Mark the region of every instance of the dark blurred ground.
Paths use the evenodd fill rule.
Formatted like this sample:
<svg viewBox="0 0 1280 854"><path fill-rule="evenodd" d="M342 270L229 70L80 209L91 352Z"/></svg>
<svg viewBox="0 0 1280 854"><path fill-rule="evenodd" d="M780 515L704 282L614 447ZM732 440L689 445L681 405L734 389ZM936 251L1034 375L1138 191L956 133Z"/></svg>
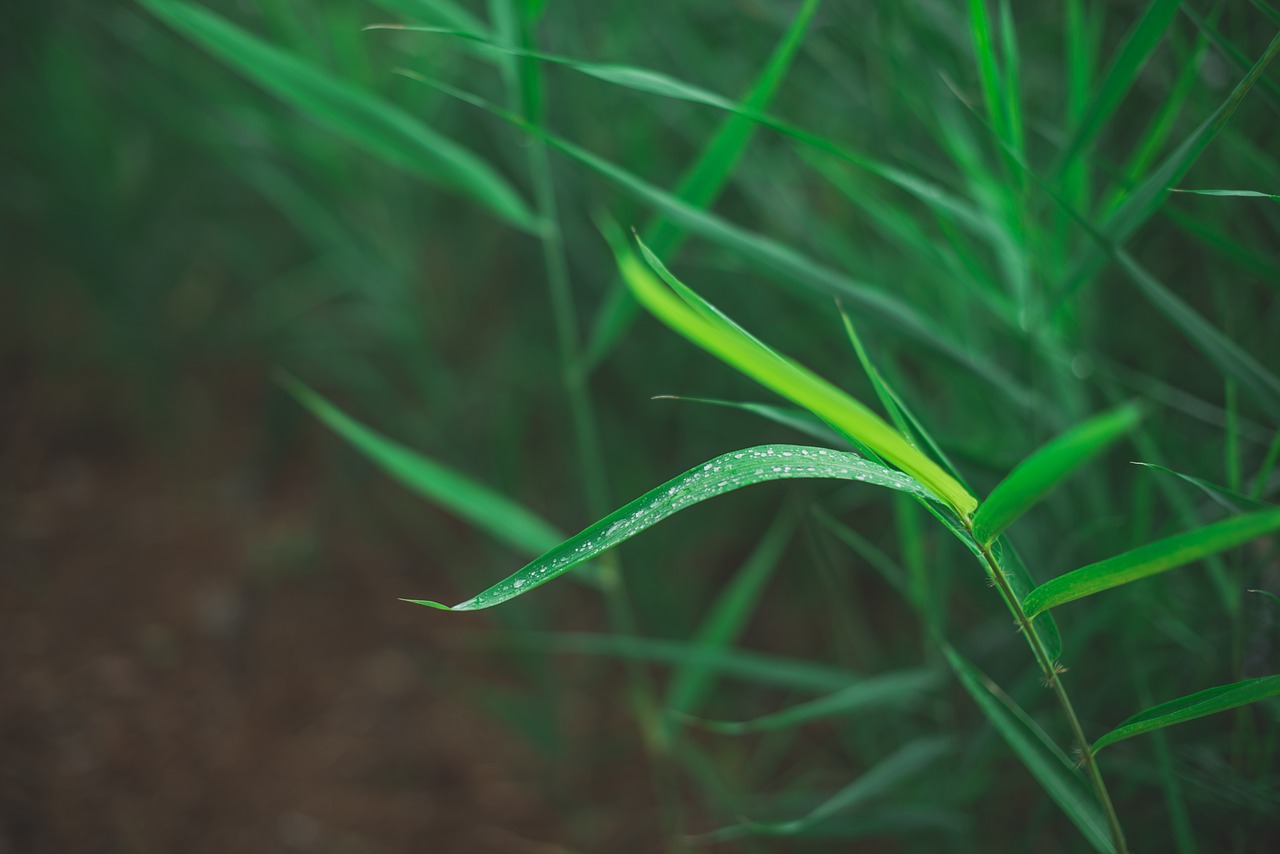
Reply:
<svg viewBox="0 0 1280 854"><path fill-rule="evenodd" d="M4 388L0 555L0 852L457 851L558 852L565 824L542 785L547 762L449 689L461 678L482 677L492 661L456 642L460 634L484 632L396 600L419 589L420 559L362 524L317 486L316 448L297 448L266 484L245 476L249 429L203 434L188 452L150 451L92 406L103 390L13 380ZM596 806L615 823L629 812L628 774L614 774L606 787L585 772L577 779L578 828ZM253 420L254 401L223 394L225 425ZM614 826L588 832L598 840L637 840L637 832Z"/></svg>

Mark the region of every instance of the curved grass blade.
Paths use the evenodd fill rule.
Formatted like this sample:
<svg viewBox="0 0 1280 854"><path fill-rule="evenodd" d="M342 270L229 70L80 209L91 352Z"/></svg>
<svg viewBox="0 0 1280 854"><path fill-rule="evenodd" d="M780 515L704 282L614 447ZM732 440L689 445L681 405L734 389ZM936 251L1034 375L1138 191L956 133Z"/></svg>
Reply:
<svg viewBox="0 0 1280 854"><path fill-rule="evenodd" d="M1023 605L1029 618L1063 604L1200 560L1280 529L1280 508L1226 519L1195 530L1172 536L1140 547L1125 553L1073 571L1040 585L1027 596Z"/></svg>
<svg viewBox="0 0 1280 854"><path fill-rule="evenodd" d="M974 517L974 533L980 543L987 546L1001 532L1079 467L1120 438L1138 423L1142 414L1136 405L1126 405L1097 416L1069 430L1047 443L1016 466L982 503Z"/></svg>
<svg viewBox="0 0 1280 854"><path fill-rule="evenodd" d="M1251 588L1246 591L1263 596L1280 605L1280 596L1273 592Z"/></svg>
<svg viewBox="0 0 1280 854"><path fill-rule="evenodd" d="M680 720L695 727L724 735L743 735L792 728L811 722L845 715L868 708L890 707L904 709L916 705L927 693L939 684L940 678L936 670L916 669L868 677L829 695L795 705L748 721L728 721L704 719L690 715L679 715Z"/></svg>
<svg viewBox="0 0 1280 854"><path fill-rule="evenodd" d="M890 463L900 468L965 518L976 508L976 500L949 474L911 445L904 437L860 403L836 387L765 346L679 282L651 255L646 256L653 268L671 287L665 287L616 234L611 240L619 268L642 305L683 336L771 390L808 409L856 443L860 443Z"/></svg>
<svg viewBox="0 0 1280 854"><path fill-rule="evenodd" d="M555 653L587 655L644 661L679 666L693 665L703 667L721 677L774 688L820 693L838 691L865 678L859 673L830 665L728 647L718 648L690 642L613 634L571 633L511 633L499 636L494 642L500 644L515 644L523 648L545 649Z"/></svg>
<svg viewBox="0 0 1280 854"><path fill-rule="evenodd" d="M658 395L651 399L658 400L673 400L693 402L742 410L759 416L828 444L837 444L844 441L842 437L823 423L819 418L804 410L753 402L746 402L677 395Z"/></svg>
<svg viewBox="0 0 1280 854"><path fill-rule="evenodd" d="M1172 475L1198 488L1214 501L1235 514L1247 509L1262 510L1277 506L1275 504L1257 499L1212 482L1176 471L1161 465L1135 461L1133 464Z"/></svg>
<svg viewBox="0 0 1280 854"><path fill-rule="evenodd" d="M1280 675L1272 675L1208 689L1155 706L1130 718L1098 739L1092 747L1095 752L1105 746L1142 734L1249 704L1280 694Z"/></svg>
<svg viewBox="0 0 1280 854"><path fill-rule="evenodd" d="M912 741L881 761L801 818L782 822L749 822L724 828L709 834L704 838L718 840L738 838L744 835L791 836L802 835L843 813L862 807L866 803L882 796L922 773L955 750L952 741L944 737L929 737Z"/></svg>
<svg viewBox="0 0 1280 854"><path fill-rule="evenodd" d="M359 423L303 383L282 371L277 379L297 401L383 471L412 491L446 509L521 553L540 553L564 539L554 526L495 491L464 474L441 464Z"/></svg>
<svg viewBox="0 0 1280 854"><path fill-rule="evenodd" d="M1114 854L1115 850L1101 809L1090 793L1075 766L1014 702L978 669L949 645L944 643L943 651L962 686L1044 790L1071 820L1095 849L1104 854Z"/></svg>
<svg viewBox="0 0 1280 854"><path fill-rule="evenodd" d="M780 479L821 478L859 481L931 497L931 493L910 476L883 467L848 452L792 445L764 445L721 455L659 486L543 554L513 575L463 603L450 607L428 600L404 600L452 611L472 611L491 607L522 595L628 539L686 507L749 485Z"/></svg>
<svg viewBox="0 0 1280 854"><path fill-rule="evenodd" d="M542 224L507 181L496 170L473 153L421 123L409 113L371 93L330 76L327 72L295 55L263 41L208 10L177 0L140 0L152 13L266 90L295 107L320 124L392 164L430 180L460 189L514 226L532 233L540 232Z"/></svg>

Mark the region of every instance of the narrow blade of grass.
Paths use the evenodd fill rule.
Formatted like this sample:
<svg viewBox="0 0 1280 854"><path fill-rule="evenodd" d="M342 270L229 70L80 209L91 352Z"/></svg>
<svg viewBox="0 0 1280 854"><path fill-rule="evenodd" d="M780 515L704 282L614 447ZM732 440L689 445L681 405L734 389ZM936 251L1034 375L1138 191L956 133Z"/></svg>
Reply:
<svg viewBox="0 0 1280 854"><path fill-rule="evenodd" d="M1027 596L1023 604L1029 618L1063 604L1194 562L1280 529L1280 508L1222 520L1199 529L1172 536L1137 548L1125 553L1073 571L1040 585Z"/></svg>
<svg viewBox="0 0 1280 854"><path fill-rule="evenodd" d="M718 649L731 645L741 634L754 613L796 527L797 518L795 513L784 510L773 523L731 581L723 589L716 598L691 642L700 649ZM708 668L691 660L680 665L673 675L666 693L666 707L676 713L690 712L698 708L714 686L714 673Z"/></svg>
<svg viewBox="0 0 1280 854"><path fill-rule="evenodd" d="M1180 0L1154 0L1124 39L1098 85L1093 97L1060 157L1058 170L1064 169L1083 153L1119 107L1168 30L1180 4Z"/></svg>
<svg viewBox="0 0 1280 854"><path fill-rule="evenodd" d="M278 380L286 390L316 417L387 474L410 490L454 514L521 553L539 554L563 540L563 536L554 526L497 492L466 475L431 459L359 423L307 386L291 376L281 373Z"/></svg>
<svg viewBox="0 0 1280 854"><path fill-rule="evenodd" d="M834 693L747 721L728 721L704 719L688 715L680 715L680 720L693 726L723 735L742 735L793 728L815 721L837 717L870 708L890 707L900 709L909 708L919 703L940 681L937 672L922 669L902 671L869 677Z"/></svg>
<svg viewBox="0 0 1280 854"><path fill-rule="evenodd" d="M543 226L509 183L495 169L473 153L425 125L405 111L371 93L330 76L324 69L263 41L204 8L176 0L141 0L144 6L163 21L277 97L295 107L317 123L388 162L435 182L459 189L517 228L536 234Z"/></svg>
<svg viewBox="0 0 1280 854"><path fill-rule="evenodd" d="M659 395L652 399L685 401L736 409L754 414L780 425L805 434L826 444L839 444L844 438L824 424L820 419L805 410L762 403L735 401L677 395Z"/></svg>
<svg viewBox="0 0 1280 854"><path fill-rule="evenodd" d="M1114 854L1114 849L1103 814L1072 763L1010 698L979 670L950 646L943 645L944 654L964 689L974 700L997 731L1044 790L1063 811L1096 850L1105 854Z"/></svg>
<svg viewBox="0 0 1280 854"><path fill-rule="evenodd" d="M1250 190L1204 189L1171 189L1171 192L1208 196L1262 198L1280 202L1280 195Z"/></svg>
<svg viewBox="0 0 1280 854"><path fill-rule="evenodd" d="M576 633L523 634L501 636L497 642L527 648L547 649L557 653L602 656L682 666L693 664L704 667L721 677L780 689L826 693L841 690L866 678L859 673L834 666L736 648L718 648L690 642L612 634Z"/></svg>
<svg viewBox="0 0 1280 854"><path fill-rule="evenodd" d="M1142 414L1135 405L1126 405L1097 416L1054 438L1016 466L980 505L974 517L974 533L980 543L987 545L1010 524L1033 506L1074 471L1107 448L1137 424Z"/></svg>
<svg viewBox="0 0 1280 854"><path fill-rule="evenodd" d="M1021 602L1036 587L1035 582L1016 548L1009 541L1007 537L998 537L992 545L992 553L1000 567L1004 572L1014 596ZM1062 641L1059 628L1051 615L1046 615L1045 619L1036 622L1031 629L1038 637L1050 662L1056 662L1062 655ZM1015 602L1009 602L1010 611L1016 613ZM1000 591L1003 599L1004 590L998 584L996 589Z"/></svg>
<svg viewBox="0 0 1280 854"><path fill-rule="evenodd" d="M707 839L730 839L752 834L771 836L795 836L803 834L844 813L854 810L875 799L882 797L928 769L955 750L953 744L948 738L932 737L918 739L907 744L877 764L801 818L782 822L749 822L728 827L707 835Z"/></svg>
<svg viewBox="0 0 1280 854"><path fill-rule="evenodd" d="M688 506L751 485L780 479L825 478L855 481L926 495L929 491L910 476L880 466L854 454L833 450L790 445L765 445L724 454L690 470L643 495L550 550L503 581L451 608L429 600L404 600L446 610L471 611L492 607L529 592L621 543Z"/></svg>
<svg viewBox="0 0 1280 854"><path fill-rule="evenodd" d="M1224 486L1219 485L1198 477L1188 475L1160 465L1136 461L1134 464L1172 475L1196 487L1217 503L1234 513L1239 513L1245 510L1264 510L1275 506L1274 504L1256 499Z"/></svg>
<svg viewBox="0 0 1280 854"><path fill-rule="evenodd" d="M890 463L902 469L956 511L961 518L969 516L977 501L953 478L866 407L825 380L790 361L760 343L678 281L651 254L646 257L670 289L636 258L627 245L616 234L611 240L620 270L640 302L653 314L683 336L771 390L808 409L855 442L860 443Z"/></svg>
<svg viewBox="0 0 1280 854"><path fill-rule="evenodd" d="M1111 744L1142 734L1260 701L1280 694L1280 675L1272 675L1208 689L1152 707L1128 719L1096 741L1093 746L1094 751Z"/></svg>

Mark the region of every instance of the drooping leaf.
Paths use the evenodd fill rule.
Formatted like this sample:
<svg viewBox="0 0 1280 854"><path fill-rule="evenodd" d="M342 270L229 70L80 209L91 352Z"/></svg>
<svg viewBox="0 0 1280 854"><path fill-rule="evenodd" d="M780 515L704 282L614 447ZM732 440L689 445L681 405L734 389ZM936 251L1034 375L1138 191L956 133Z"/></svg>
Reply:
<svg viewBox="0 0 1280 854"><path fill-rule="evenodd" d="M743 487L774 480L804 478L828 478L862 482L928 496L930 492L908 475L885 468L851 453L827 449L788 445L764 445L721 455L661 485L551 549L513 575L468 600L451 608L429 600L405 600L446 610L469 611L491 607L522 595L621 543L688 506Z"/></svg>
<svg viewBox="0 0 1280 854"><path fill-rule="evenodd" d="M1024 607L1029 617L1066 603L1197 561L1280 529L1280 508L1230 518L1144 545L1125 553L1067 573L1040 585L1025 598Z"/></svg>
<svg viewBox="0 0 1280 854"><path fill-rule="evenodd" d="M388 162L434 182L458 188L514 226L530 232L539 232L543 226L509 183L495 169L472 152L420 122L409 113L375 95L336 78L301 57L267 43L205 8L177 0L140 0L152 13L271 93L302 111L312 120Z"/></svg>
<svg viewBox="0 0 1280 854"><path fill-rule="evenodd" d="M1171 475L1196 487L1217 503L1234 513L1238 513L1247 510L1260 510L1267 509L1276 505L1243 494L1224 486L1153 463L1136 462L1133 464Z"/></svg>
<svg viewBox="0 0 1280 854"><path fill-rule="evenodd" d="M1201 195L1207 196L1264 198L1280 202L1280 195L1248 190L1206 189L1172 189L1171 192Z"/></svg>
<svg viewBox="0 0 1280 854"><path fill-rule="evenodd" d="M820 419L805 410L755 402L734 401L678 395L657 395L654 400L676 400L707 404L740 410L751 413L788 428L805 434L828 445L841 443L842 437L823 423Z"/></svg>
<svg viewBox="0 0 1280 854"><path fill-rule="evenodd" d="M1095 741L1093 748L1095 752L1108 745L1148 732L1225 711L1272 697L1280 695L1280 674L1215 687L1155 706L1131 717Z"/></svg>
<svg viewBox="0 0 1280 854"><path fill-rule="evenodd" d="M1094 417L1051 440L1016 466L982 503L974 515L974 533L980 543L988 544L1010 524L1029 509L1076 469L1107 448L1138 423L1141 413L1136 406L1126 405Z"/></svg>

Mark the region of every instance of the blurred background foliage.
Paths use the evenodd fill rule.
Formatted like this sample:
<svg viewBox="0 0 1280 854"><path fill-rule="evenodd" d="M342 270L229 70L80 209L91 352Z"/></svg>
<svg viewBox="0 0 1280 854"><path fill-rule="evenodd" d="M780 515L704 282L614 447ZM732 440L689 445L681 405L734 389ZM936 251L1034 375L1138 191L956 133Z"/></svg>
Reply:
<svg viewBox="0 0 1280 854"><path fill-rule="evenodd" d="M540 213L540 137L400 73L402 68L510 108L604 160L603 170L552 146L548 162L572 296L559 330L545 265L549 242L511 225L448 174L396 160L341 121L301 107L181 35L140 4L55 0L6 7L3 49L4 288L0 338L5 368L8 627L32 652L13 665L34 672L56 636L70 662L120 648L126 660L160 656L185 630L174 599L95 634L55 614L93 564L58 566L52 540L101 535L21 524L69 456L115 472L87 506L142 501L112 487L119 471L154 471L139 492L231 490L229 531L258 531L208 574L235 604L266 584L272 611L296 620L298 596L353 610L341 626L298 624L287 645L304 658L313 633L355 642L391 618L391 681L403 663L436 732L418 732L417 768L395 796L426 803L454 781L429 770L472 715L490 727L460 759L519 795L461 797L447 819L405 807L379 829L377 807L353 817L271 792L271 843L261 843L255 810L237 806L206 820L240 826L253 850L423 850L615 850L652 851L739 819L800 816L899 745L927 732L956 737L945 770L879 796L889 805L804 831L874 838L872 850L1081 850L1083 843L953 685L901 715L877 711L742 740L690 734L642 744L667 667L558 655L555 646L609 650L607 609L591 586L562 583L480 617L383 607L400 595L462 600L527 560L394 485L306 416L272 378L278 366L323 392L359 420L502 493L567 533L718 452L802 435L744 412L653 395L768 401L766 393L629 308L593 215L650 228L664 207L616 179L618 169L671 194L732 114L438 33L361 29L379 21L443 27L581 60L650 68L735 100L749 92L802 7L782 0L719 2L206 1L203 6L371 104L389 105L481 158ZM865 169L760 127L703 204L723 220L669 226L663 260L752 331L868 402L875 397L849 346L831 296L841 296L877 364L982 494L1041 442L1107 405L1138 397L1152 412L1131 444L1096 464L1017 526L1013 537L1040 580L1233 511L1229 500L1127 460L1157 463L1266 500L1276 493L1268 461L1280 415L1280 260L1274 199L1163 193L1169 187L1280 192L1280 77L1264 67L1238 106L1230 97L1280 29L1276 10L1263 2L992 4L994 77L985 77L972 3L821 3L765 111L882 165ZM1029 709L1044 701L993 593L915 507L859 488L799 482L753 489L695 508L626 545L622 573L635 635L685 641L758 545L768 592L741 617L743 647L872 674L937 663L913 610L874 569L926 566L957 642ZM1195 570L1065 612L1061 620L1086 719L1097 733L1153 702L1275 669L1276 604L1244 588L1280 590L1272 545L1226 559L1215 576ZM1274 703L1115 749L1107 764L1136 850L1256 850L1277 824ZM101 836L79 850L197 850L180 827L114 821L131 803L107 798L81 816L58 813L59 750L27 750L52 792L33 796L15 776L7 840L12 850L73 850L76 822ZM750 679L709 690L700 713L747 720L796 697ZM6 738L71 739L55 699L7 708ZM188 571L142 557L90 586L102 603ZM791 248L808 268L746 254L722 221ZM1145 286L1053 199L1072 207L1155 278ZM726 842L731 850L846 850L847 839ZM1178 146L1227 103L1235 111L1194 161ZM585 452L565 380L584 389L600 453ZM883 294L929 321L923 334L875 307ZM401 733L380 727L367 738L392 756ZM291 719L302 729L319 711L300 699ZM141 703L176 688L148 682ZM272 512L303 521L264 526ZM412 704L394 722L416 728Z"/></svg>

